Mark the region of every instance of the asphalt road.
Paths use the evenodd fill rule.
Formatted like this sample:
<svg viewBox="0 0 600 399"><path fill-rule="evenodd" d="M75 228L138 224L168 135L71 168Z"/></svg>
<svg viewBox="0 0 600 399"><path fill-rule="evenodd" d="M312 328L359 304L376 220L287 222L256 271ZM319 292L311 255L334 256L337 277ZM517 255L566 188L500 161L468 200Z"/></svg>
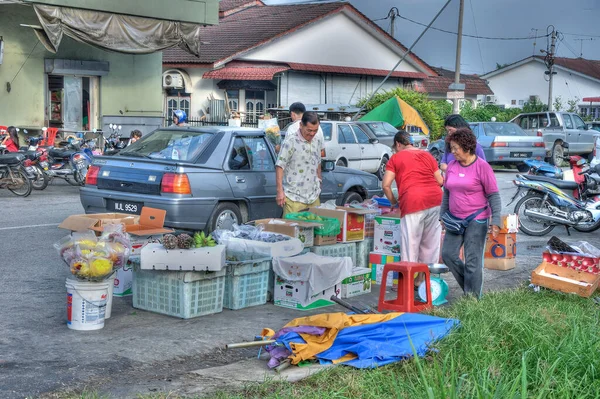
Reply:
<svg viewBox="0 0 600 399"><path fill-rule="evenodd" d="M36 396L62 390L88 388L119 397L133 397L138 393L185 391L180 376L191 370L232 362L253 355L245 351L225 353L214 349L227 343L250 340L264 327L279 328L289 320L307 314L268 305L237 311L226 311L216 315L184 320L133 309L131 297L114 299L112 317L102 330L89 332L69 330L66 325L66 298L65 279L70 273L51 245L68 233L56 227L67 216L82 212L77 189L58 180L44 191L34 191L29 198L16 197L6 190L0 190L2 217L0 224L0 272L3 277L0 292L0 397L8 399ZM518 234L517 269L513 272L486 271L485 289L501 289L520 284L540 261L542 251L549 237L529 237ZM514 191L511 181L516 173L499 170L496 174L504 205L508 202ZM597 244L600 232L584 234L573 231L569 241L586 240ZM450 280L451 300L459 295L454 282ZM361 300L376 306L376 293ZM557 228L551 233L560 237L566 236L565 229ZM510 213L506 206L503 213ZM332 307L331 311L342 311Z"/></svg>

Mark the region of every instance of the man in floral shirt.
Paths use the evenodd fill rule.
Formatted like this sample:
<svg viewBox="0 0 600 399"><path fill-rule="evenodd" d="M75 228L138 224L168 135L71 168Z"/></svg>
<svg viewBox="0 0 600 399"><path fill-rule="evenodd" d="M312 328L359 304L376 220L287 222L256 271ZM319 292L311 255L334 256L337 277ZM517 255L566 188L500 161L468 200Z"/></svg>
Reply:
<svg viewBox="0 0 600 399"><path fill-rule="evenodd" d="M303 114L298 131L294 134L288 131L288 136L281 147L276 164L277 192L277 203L284 208L284 215L288 213L295 213L307 207L319 205L319 197L321 190L321 153L324 144L322 136L317 135L320 123L318 116L315 112L307 112Z"/></svg>

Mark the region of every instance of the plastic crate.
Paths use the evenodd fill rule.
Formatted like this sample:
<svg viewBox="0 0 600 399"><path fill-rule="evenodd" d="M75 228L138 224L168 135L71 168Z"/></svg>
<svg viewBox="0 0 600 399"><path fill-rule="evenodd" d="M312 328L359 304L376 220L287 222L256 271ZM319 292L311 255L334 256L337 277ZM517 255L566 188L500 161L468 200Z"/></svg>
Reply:
<svg viewBox="0 0 600 399"><path fill-rule="evenodd" d="M311 252L321 256L336 257L351 257L353 265L356 265L357 256L356 252L357 244L354 242L351 243L341 243L332 245L320 246L316 246L311 248Z"/></svg>
<svg viewBox="0 0 600 399"><path fill-rule="evenodd" d="M234 310L265 304L267 301L267 297L269 278L269 274L271 270L271 258L267 257L263 257L234 262L228 261L226 264L226 272L223 302L223 307Z"/></svg>
<svg viewBox="0 0 600 399"><path fill-rule="evenodd" d="M360 267L362 268L369 267L369 255L373 250L374 244L374 240L371 236L370 238L365 238L363 241L356 243L356 263L353 265L356 267Z"/></svg>
<svg viewBox="0 0 600 399"><path fill-rule="evenodd" d="M133 307L139 309L155 312L185 319L222 312L223 307L223 298L226 269L216 272L187 272L142 270L135 266L133 273Z"/></svg>

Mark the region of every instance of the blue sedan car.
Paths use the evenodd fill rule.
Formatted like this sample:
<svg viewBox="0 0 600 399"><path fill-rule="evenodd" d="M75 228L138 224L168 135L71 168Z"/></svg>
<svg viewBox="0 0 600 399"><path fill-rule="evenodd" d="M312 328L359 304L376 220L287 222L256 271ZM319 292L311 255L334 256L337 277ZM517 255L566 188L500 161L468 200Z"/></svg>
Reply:
<svg viewBox="0 0 600 399"><path fill-rule="evenodd" d="M518 125L508 122L477 122L475 123L470 123L470 127L477 138L478 143L482 146L488 163L495 165L515 166L521 171L525 171L529 169L523 162L524 159L530 158L543 160L545 156L545 149L542 137L532 136L527 135ZM445 150L444 138L431 143L428 149L435 156L440 159Z"/></svg>

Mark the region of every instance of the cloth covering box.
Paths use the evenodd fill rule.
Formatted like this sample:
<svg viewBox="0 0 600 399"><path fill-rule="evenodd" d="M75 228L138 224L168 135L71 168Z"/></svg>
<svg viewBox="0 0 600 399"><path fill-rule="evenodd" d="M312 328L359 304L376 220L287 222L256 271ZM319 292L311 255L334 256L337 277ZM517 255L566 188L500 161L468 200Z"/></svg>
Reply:
<svg viewBox="0 0 600 399"><path fill-rule="evenodd" d="M590 297L597 290L600 280L600 275L596 275L584 272L580 272L545 262L542 262L532 273L531 283L536 285L566 293L572 293L584 297Z"/></svg>
<svg viewBox="0 0 600 399"><path fill-rule="evenodd" d="M207 247L184 249L179 249L167 250L161 243L149 243L141 249L141 269L148 270L194 271L220 271L225 266L226 258L226 251L224 245L217 245L213 247Z"/></svg>
<svg viewBox="0 0 600 399"><path fill-rule="evenodd" d="M264 230L281 234L296 238L302 242L304 247L310 247L314 245L314 228L322 225L320 223L306 222L293 221L282 219L261 219L255 221L256 226L262 225Z"/></svg>
<svg viewBox="0 0 600 399"><path fill-rule="evenodd" d="M374 217L374 245L373 250L376 252L386 254L399 254L401 250L401 232L400 228L401 224L400 213L392 213Z"/></svg>
<svg viewBox="0 0 600 399"><path fill-rule="evenodd" d="M484 254L484 258L488 259L515 258L517 249L516 246L516 233L499 233L497 238L493 238L492 234L489 232L486 243L486 248Z"/></svg>
<svg viewBox="0 0 600 399"><path fill-rule="evenodd" d="M371 291L371 268L354 268L352 271L352 275L342 281L341 290L342 298L349 298L372 292Z"/></svg>
<svg viewBox="0 0 600 399"><path fill-rule="evenodd" d="M340 234L336 237L338 242L360 241L365 238L365 215L377 213L377 211L373 210L349 208L350 207L338 207L335 209L316 208L310 208L309 211L320 216L335 218L340 222L341 230Z"/></svg>

